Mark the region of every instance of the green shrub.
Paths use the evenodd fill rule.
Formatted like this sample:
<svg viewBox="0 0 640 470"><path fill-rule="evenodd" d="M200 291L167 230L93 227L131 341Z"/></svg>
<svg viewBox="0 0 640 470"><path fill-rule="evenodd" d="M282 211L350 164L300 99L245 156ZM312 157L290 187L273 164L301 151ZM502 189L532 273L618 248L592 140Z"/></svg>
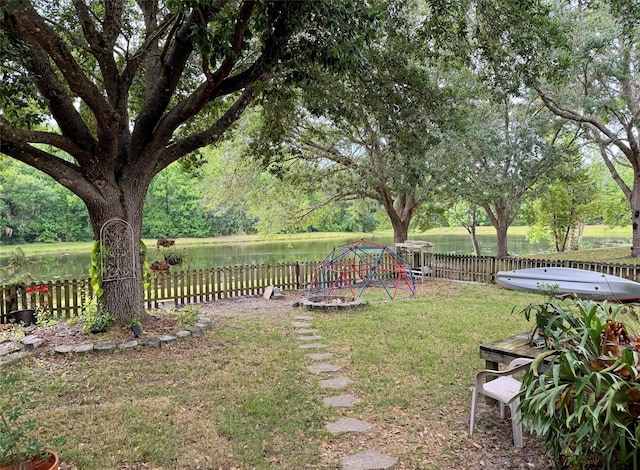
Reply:
<svg viewBox="0 0 640 470"><path fill-rule="evenodd" d="M629 335L623 323L617 320L622 306L576 300L566 300L531 305L523 311L527 319L535 312L538 326L542 327L548 349L538 356L525 376L520 394L523 425L536 434L545 437L547 453L553 457L558 468L582 469L597 468L617 469L638 468L638 445L640 441L640 390L636 338Z"/></svg>
<svg viewBox="0 0 640 470"><path fill-rule="evenodd" d="M185 328L188 326L192 325L196 322L197 318L201 313L201 308L197 306L188 306L181 310L176 312L178 319L178 323L180 328Z"/></svg>
<svg viewBox="0 0 640 470"><path fill-rule="evenodd" d="M83 307L83 332L87 333L92 332L100 332L108 330L112 326L115 319L112 315L105 311L99 304L97 297L92 296Z"/></svg>

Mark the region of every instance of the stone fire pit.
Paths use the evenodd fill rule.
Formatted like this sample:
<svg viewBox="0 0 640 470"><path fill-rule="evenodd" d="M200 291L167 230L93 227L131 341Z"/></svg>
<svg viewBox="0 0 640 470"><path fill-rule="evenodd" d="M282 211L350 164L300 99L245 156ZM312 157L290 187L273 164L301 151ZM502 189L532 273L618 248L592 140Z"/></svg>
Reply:
<svg viewBox="0 0 640 470"><path fill-rule="evenodd" d="M301 301L299 304L308 310L350 310L364 307L367 303L360 298L341 296L329 296L315 295Z"/></svg>

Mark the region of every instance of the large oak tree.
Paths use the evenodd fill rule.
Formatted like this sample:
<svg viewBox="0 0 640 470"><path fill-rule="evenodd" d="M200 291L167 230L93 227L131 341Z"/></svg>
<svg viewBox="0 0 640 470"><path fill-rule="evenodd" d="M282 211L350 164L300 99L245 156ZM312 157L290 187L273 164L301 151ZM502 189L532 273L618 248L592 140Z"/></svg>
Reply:
<svg viewBox="0 0 640 470"><path fill-rule="evenodd" d="M70 0L66 2L0 0L0 152L44 172L81 198L87 206L96 240L104 223L114 218L126 220L132 227L136 243L141 234L143 204L151 179L171 163L220 140L256 97L265 92L277 93L304 77L304 64L319 63L327 67L354 66L360 41L367 35L370 11L357 2L342 1L140 0ZM144 315L141 253L136 247L133 251L135 277L104 283L105 308L124 323L136 315Z"/></svg>
<svg viewBox="0 0 640 470"><path fill-rule="evenodd" d="M558 159L558 153L545 135L548 131L548 119L537 114L541 105L506 99L500 104L475 98L469 111L468 125L455 141L449 142L445 149L457 157L444 159L443 167L449 176L448 183L449 188L470 204L484 209L497 234L497 257L508 257L508 230L518 215L523 202L540 191L553 172Z"/></svg>
<svg viewBox="0 0 640 470"><path fill-rule="evenodd" d="M534 85L548 109L562 118L588 129L591 141L629 204L632 235L631 257L640 257L640 56L640 5L636 2L623 2L613 0L598 2L559 2L558 17L565 22L566 40L563 47L554 51L555 56L564 57L565 80L538 80ZM625 181L620 172L620 164L633 170L632 182Z"/></svg>

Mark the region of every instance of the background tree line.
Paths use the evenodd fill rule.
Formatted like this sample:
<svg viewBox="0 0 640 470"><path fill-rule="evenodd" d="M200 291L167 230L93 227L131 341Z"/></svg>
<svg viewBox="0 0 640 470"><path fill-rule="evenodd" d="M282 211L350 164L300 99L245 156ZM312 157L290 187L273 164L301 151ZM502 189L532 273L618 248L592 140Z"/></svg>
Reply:
<svg viewBox="0 0 640 470"><path fill-rule="evenodd" d="M367 232L392 228L383 208L375 202L362 199L329 202L320 207L315 203L327 199L326 189L318 186L315 191L304 191L289 187L275 176L242 157L242 147L234 139L216 148L206 150L207 162L194 174L176 163L152 180L144 208L143 236L147 238L170 237L211 237L239 234L263 234L313 232ZM48 176L20 162L0 158L0 243L6 245L40 242L48 243L92 240L93 236L86 208L79 199ZM515 225L531 225L529 236L533 239L550 238L578 214L583 224L599 224L622 225L626 222L626 206L622 195L601 162L595 161L585 166L574 162L558 173L558 177L540 197L527 201L517 215ZM443 195L441 207L421 207L413 219L412 230L419 231L438 226L491 226L486 212L472 210L472 206L464 202L460 194ZM571 178L571 184L562 181L567 176Z"/></svg>

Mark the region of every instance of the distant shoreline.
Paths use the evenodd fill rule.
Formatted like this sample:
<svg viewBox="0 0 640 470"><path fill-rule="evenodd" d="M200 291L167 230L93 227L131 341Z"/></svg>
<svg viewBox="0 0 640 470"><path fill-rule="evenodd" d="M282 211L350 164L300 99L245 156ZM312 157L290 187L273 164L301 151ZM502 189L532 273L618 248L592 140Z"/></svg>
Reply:
<svg viewBox="0 0 640 470"><path fill-rule="evenodd" d="M393 232L389 229L367 233L361 232L318 232L294 234L281 234L267 237L259 235L237 235L201 238L176 238L180 246L209 245L232 243L254 243L278 241L295 241L313 239L334 239L349 237L356 239L383 236L392 236ZM26 255L77 252L91 252L94 242L85 242L38 243L15 245L0 244L0 257L9 256L16 247L22 248ZM584 236L589 237L615 238L631 240L631 227L610 227L602 225L585 226ZM468 234L463 227L441 227L422 232L410 232L409 239L413 236L427 237L431 234L437 235L456 234ZM530 227L524 226L514 226L509 229L509 235L525 235ZM495 229L490 226L476 227L478 235L495 234ZM157 239L142 239L149 249L155 246Z"/></svg>

